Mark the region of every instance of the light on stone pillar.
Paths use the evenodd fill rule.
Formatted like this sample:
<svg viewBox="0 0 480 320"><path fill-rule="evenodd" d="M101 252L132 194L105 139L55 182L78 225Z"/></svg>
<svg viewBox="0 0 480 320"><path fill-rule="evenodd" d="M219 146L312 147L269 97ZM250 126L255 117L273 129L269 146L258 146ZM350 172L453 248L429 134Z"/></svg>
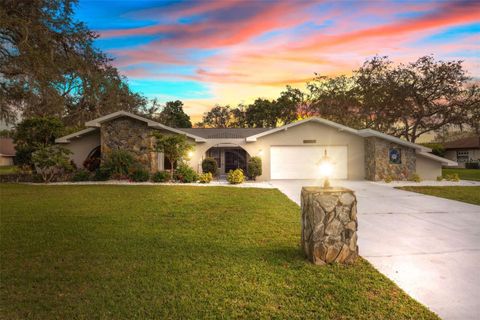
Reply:
<svg viewBox="0 0 480 320"><path fill-rule="evenodd" d="M325 188L329 188L331 187L330 182L329 180L332 175L334 171L333 165L330 158L328 156L326 148L324 154L324 155L319 163L319 168L320 174L324 179L324 183L323 187Z"/></svg>

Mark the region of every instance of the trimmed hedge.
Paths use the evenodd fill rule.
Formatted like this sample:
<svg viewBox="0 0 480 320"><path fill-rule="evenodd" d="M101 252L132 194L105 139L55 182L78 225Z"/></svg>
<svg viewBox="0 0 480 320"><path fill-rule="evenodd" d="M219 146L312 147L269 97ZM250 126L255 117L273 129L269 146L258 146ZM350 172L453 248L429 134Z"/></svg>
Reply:
<svg viewBox="0 0 480 320"><path fill-rule="evenodd" d="M214 158L208 157L202 161L202 169L203 173L211 173L214 177L217 173L218 168L217 163Z"/></svg>
<svg viewBox="0 0 480 320"><path fill-rule="evenodd" d="M248 161L247 168L248 175L250 179L255 180L257 176L263 175L262 174L262 161L260 157L254 156L255 157L251 157Z"/></svg>
<svg viewBox="0 0 480 320"><path fill-rule="evenodd" d="M231 184L240 184L244 182L245 177L242 169L235 169L234 171L230 170L227 175L227 181Z"/></svg>

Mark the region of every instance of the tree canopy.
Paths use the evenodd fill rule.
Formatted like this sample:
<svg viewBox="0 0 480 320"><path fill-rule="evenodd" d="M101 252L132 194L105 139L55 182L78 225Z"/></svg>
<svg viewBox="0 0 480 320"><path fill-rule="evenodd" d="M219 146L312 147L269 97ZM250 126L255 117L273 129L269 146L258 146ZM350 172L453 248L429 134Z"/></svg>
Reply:
<svg viewBox="0 0 480 320"><path fill-rule="evenodd" d="M424 56L411 63L396 65L386 57L377 56L368 60L359 68L353 71L352 75L326 76L317 74L313 81L307 83L306 92L288 86L277 99L272 100L261 98L256 99L253 103L232 108L228 106L216 106L204 114L201 126L214 127L274 127L290 123L298 119L313 116L319 116L357 129L370 128L414 142L423 134L439 131L450 128L470 129L478 134L480 130L480 90L478 85L471 82L461 61L438 61L432 56Z"/></svg>
<svg viewBox="0 0 480 320"><path fill-rule="evenodd" d="M159 114L155 119L156 120L161 123L171 127L186 128L191 128L192 124L190 120L190 116L185 113L183 109L183 103L178 100L172 101L167 102Z"/></svg>
<svg viewBox="0 0 480 320"><path fill-rule="evenodd" d="M8 123L14 122L17 117L44 116L55 116L63 119L68 125L81 125L85 121L118 110L135 111L147 102L143 97L130 91L126 81L110 63L111 61L106 55L94 47L93 42L98 36L83 23L75 20L73 16L77 0L37 0L27 1L5 0L0 3L0 118Z"/></svg>
<svg viewBox="0 0 480 320"><path fill-rule="evenodd" d="M439 130L446 126L463 126L468 125L478 132L480 103L479 86L470 83L461 61L437 61L431 56L425 56L412 63L395 65L386 57L375 57L367 61L349 77L345 76L327 77L319 76L308 85L310 102L306 109L307 115L317 115L355 128L371 128L414 142L423 134Z"/></svg>

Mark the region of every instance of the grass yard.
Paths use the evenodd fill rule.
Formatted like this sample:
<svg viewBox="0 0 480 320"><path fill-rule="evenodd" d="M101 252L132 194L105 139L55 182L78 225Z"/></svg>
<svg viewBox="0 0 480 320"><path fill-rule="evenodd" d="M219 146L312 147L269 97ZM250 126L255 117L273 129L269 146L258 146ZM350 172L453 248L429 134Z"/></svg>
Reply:
<svg viewBox="0 0 480 320"><path fill-rule="evenodd" d="M457 173L459 176L461 180L469 180L480 181L480 169L474 169L454 168L446 168L442 169L442 176L444 177L449 174L453 174Z"/></svg>
<svg viewBox="0 0 480 320"><path fill-rule="evenodd" d="M18 170L17 166L0 166L0 175L5 174L9 174L16 173Z"/></svg>
<svg viewBox="0 0 480 320"><path fill-rule="evenodd" d="M400 187L399 189L420 193L435 196L464 202L473 204L480 205L480 186L413 186L411 187Z"/></svg>
<svg viewBox="0 0 480 320"><path fill-rule="evenodd" d="M0 184L1 200L0 250L1 254L0 317L4 319L100 319L142 319L263 318L296 319L437 319L436 315L411 298L364 260L347 267L338 265L319 267L306 262L299 248L300 230L299 208L277 190L220 187L158 186L41 186Z"/></svg>

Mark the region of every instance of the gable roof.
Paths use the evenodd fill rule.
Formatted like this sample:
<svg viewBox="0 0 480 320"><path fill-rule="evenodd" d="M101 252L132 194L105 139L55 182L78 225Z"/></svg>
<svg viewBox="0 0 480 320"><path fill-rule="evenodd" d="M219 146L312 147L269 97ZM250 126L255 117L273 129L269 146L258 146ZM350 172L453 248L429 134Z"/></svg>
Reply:
<svg viewBox="0 0 480 320"><path fill-rule="evenodd" d="M68 143L72 140L70 139L78 138L87 134L99 130L96 128L87 128L59 138L58 138L54 141L57 143Z"/></svg>
<svg viewBox="0 0 480 320"><path fill-rule="evenodd" d="M352 128L318 117L313 117L305 119L276 128L173 128L143 117L124 111L119 111L84 123L88 128L57 139L56 143L69 143L71 139L83 136L99 129L102 123L122 117L129 117L146 123L148 127L160 129L180 134L184 134L198 142L205 142L209 139L245 139L246 142L254 142L263 137L281 131L285 131L290 128L310 122L317 122L334 128L341 132L346 132L363 137L376 137L415 149L419 155L423 156L449 166L456 165L456 162L430 154L431 149L426 147L391 136L372 129L363 129L359 130ZM480 144L480 139L477 138L477 143Z"/></svg>
<svg viewBox="0 0 480 320"><path fill-rule="evenodd" d="M243 139L253 135L255 135L272 129L270 128L176 128L179 130L192 134L199 136L206 139Z"/></svg>
<svg viewBox="0 0 480 320"><path fill-rule="evenodd" d="M456 162L451 160L435 155L431 153L421 151L417 153L417 154L422 156L442 163L442 165L447 166L456 166L459 164Z"/></svg>
<svg viewBox="0 0 480 320"><path fill-rule="evenodd" d="M94 119L85 123L85 126L90 128L85 129L63 137L56 139L56 143L69 143L70 139L74 138L79 137L93 131L100 127L102 123L114 120L115 119L123 117L127 117L141 121L146 123L148 127L156 128L157 129L161 129L179 134L183 134L193 139L197 142L206 142L206 140L199 136L185 132L175 128L170 127L149 119L124 111L119 111Z"/></svg>
<svg viewBox="0 0 480 320"><path fill-rule="evenodd" d="M308 122L315 122L323 124L331 127L337 129L340 131L346 132L363 137L378 137L382 139L386 140L421 151L428 152L432 151L429 148L410 142L370 129L363 129L359 130L342 125L335 122L331 121L318 117L311 117L276 128L254 135L247 137L246 140L248 142L253 142L260 138L280 131L287 130L292 127L298 126Z"/></svg>
<svg viewBox="0 0 480 320"><path fill-rule="evenodd" d="M471 136L473 137L469 137L460 139L454 141L448 142L444 145L446 150L451 149L480 149L480 136Z"/></svg>

